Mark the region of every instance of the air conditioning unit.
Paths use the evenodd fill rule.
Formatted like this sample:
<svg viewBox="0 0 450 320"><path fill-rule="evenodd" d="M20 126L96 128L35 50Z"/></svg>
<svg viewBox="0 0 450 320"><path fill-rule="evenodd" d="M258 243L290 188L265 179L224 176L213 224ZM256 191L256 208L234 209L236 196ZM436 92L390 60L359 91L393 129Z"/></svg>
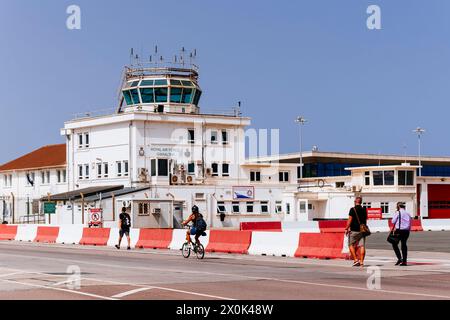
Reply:
<svg viewBox="0 0 450 320"><path fill-rule="evenodd" d="M148 170L145 168L139 168L138 171L138 176L139 182L148 182Z"/></svg>
<svg viewBox="0 0 450 320"><path fill-rule="evenodd" d="M152 212L152 214L157 216L161 215L161 208L153 208L151 212Z"/></svg>
<svg viewBox="0 0 450 320"><path fill-rule="evenodd" d="M182 181L181 176L177 175L172 175L171 180L171 184L173 185L177 185L182 183Z"/></svg>
<svg viewBox="0 0 450 320"><path fill-rule="evenodd" d="M186 178L186 183L191 185L194 184L195 178L196 177L192 175L188 175Z"/></svg>

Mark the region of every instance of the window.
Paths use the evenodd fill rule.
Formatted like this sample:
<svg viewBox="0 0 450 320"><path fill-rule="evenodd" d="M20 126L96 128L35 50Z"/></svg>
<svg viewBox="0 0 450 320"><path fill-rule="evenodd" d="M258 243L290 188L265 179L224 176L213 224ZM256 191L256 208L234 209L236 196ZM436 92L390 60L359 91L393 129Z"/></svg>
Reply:
<svg viewBox="0 0 450 320"><path fill-rule="evenodd" d="M365 177L365 185L368 186L370 185L370 171L366 171L364 175Z"/></svg>
<svg viewBox="0 0 450 320"><path fill-rule="evenodd" d="M280 171L279 174L279 182L289 182L289 172L287 171Z"/></svg>
<svg viewBox="0 0 450 320"><path fill-rule="evenodd" d="M129 176L129 165L128 161L123 161L124 175L125 176Z"/></svg>
<svg viewBox="0 0 450 320"><path fill-rule="evenodd" d="M123 91L123 95L125 99L126 103L128 106L133 105L133 103L130 92L127 90L125 91Z"/></svg>
<svg viewBox="0 0 450 320"><path fill-rule="evenodd" d="M371 202L364 202L362 205L362 207L368 209L372 207L372 206Z"/></svg>
<svg viewBox="0 0 450 320"><path fill-rule="evenodd" d="M89 164L85 164L85 179L90 179L90 168Z"/></svg>
<svg viewBox="0 0 450 320"><path fill-rule="evenodd" d="M154 89L152 88L141 88L140 91L141 95L142 103L154 103L155 101L155 96ZM143 82L145 82L144 80Z"/></svg>
<svg viewBox="0 0 450 320"><path fill-rule="evenodd" d="M169 176L168 175L168 160L166 159L158 159L158 176L165 177Z"/></svg>
<svg viewBox="0 0 450 320"><path fill-rule="evenodd" d="M188 129L188 143L193 144L195 143L195 130L193 129Z"/></svg>
<svg viewBox="0 0 450 320"><path fill-rule="evenodd" d="M240 212L240 203L238 202L233 202L232 205L232 210L233 214L239 214Z"/></svg>
<svg viewBox="0 0 450 320"><path fill-rule="evenodd" d="M141 216L148 216L149 214L149 203L145 202L142 202L138 203L138 215Z"/></svg>
<svg viewBox="0 0 450 320"><path fill-rule="evenodd" d="M211 131L211 144L217 144L218 142L218 132L216 131Z"/></svg>
<svg viewBox="0 0 450 320"><path fill-rule="evenodd" d="M90 137L89 133L85 133L85 147L88 148L89 148L90 142Z"/></svg>
<svg viewBox="0 0 450 320"><path fill-rule="evenodd" d="M399 170L398 173L398 185L403 186L410 186L414 185L414 173L413 171L409 171Z"/></svg>
<svg viewBox="0 0 450 320"><path fill-rule="evenodd" d="M307 212L306 207L307 209L306 205L306 202L304 201L300 201L299 210L300 213L305 213Z"/></svg>
<svg viewBox="0 0 450 320"><path fill-rule="evenodd" d="M171 87L170 92L170 102L175 103L180 103L182 98L182 88L179 88Z"/></svg>
<svg viewBox="0 0 450 320"><path fill-rule="evenodd" d="M188 165L188 174L191 175L195 175L195 164L194 162L190 162Z"/></svg>
<svg viewBox="0 0 450 320"><path fill-rule="evenodd" d="M33 186L35 182L35 172L29 172L27 173L26 174L27 182L27 186Z"/></svg>
<svg viewBox="0 0 450 320"><path fill-rule="evenodd" d="M224 145L228 144L228 134L227 130L222 130L222 144Z"/></svg>
<svg viewBox="0 0 450 320"><path fill-rule="evenodd" d="M250 174L250 181L253 182L260 182L261 180L261 172L259 171L251 171Z"/></svg>
<svg viewBox="0 0 450 320"><path fill-rule="evenodd" d="M97 165L97 177L100 178L102 177L102 165L103 164L99 163Z"/></svg>
<svg viewBox="0 0 450 320"><path fill-rule="evenodd" d="M109 167L108 163L104 163L103 166L104 166L104 170L103 174L104 178L107 178L109 175Z"/></svg>
<svg viewBox="0 0 450 320"><path fill-rule="evenodd" d="M57 182L60 183L62 182L62 172L59 170L57 170Z"/></svg>
<svg viewBox="0 0 450 320"><path fill-rule="evenodd" d="M279 214L282 213L283 213L282 205L282 201L276 201L275 208L275 212Z"/></svg>
<svg viewBox="0 0 450 320"><path fill-rule="evenodd" d="M122 162L118 161L117 163L116 161L116 173L117 177L121 177L122 175Z"/></svg>
<svg viewBox="0 0 450 320"><path fill-rule="evenodd" d="M78 165L78 179L81 180L83 179L83 167L82 165Z"/></svg>
<svg viewBox="0 0 450 320"><path fill-rule="evenodd" d="M154 177L156 176L156 159L151 159L151 176Z"/></svg>
<svg viewBox="0 0 450 320"><path fill-rule="evenodd" d="M46 184L50 184L50 171L46 171Z"/></svg>
<svg viewBox="0 0 450 320"><path fill-rule="evenodd" d="M290 212L290 203L286 203L286 214L288 214L289 216Z"/></svg>
<svg viewBox="0 0 450 320"><path fill-rule="evenodd" d="M389 203L387 202L381 202L381 207L383 215L384 214L388 214L389 212Z"/></svg>
<svg viewBox="0 0 450 320"><path fill-rule="evenodd" d="M41 171L41 184L45 184L45 172L43 171Z"/></svg>
<svg viewBox="0 0 450 320"><path fill-rule="evenodd" d="M219 165L216 163L212 163L212 176L215 177L219 176Z"/></svg>
<svg viewBox="0 0 450 320"><path fill-rule="evenodd" d="M229 169L230 165L227 163L223 163L222 166L222 176L225 177L229 177L230 173L229 175Z"/></svg>
<svg viewBox="0 0 450 320"><path fill-rule="evenodd" d="M140 104L139 93L137 89L134 89L130 90L130 91L133 102L133 104Z"/></svg>
<svg viewBox="0 0 450 320"><path fill-rule="evenodd" d="M12 175L4 175L4 186L7 187L11 187L12 185Z"/></svg>
<svg viewBox="0 0 450 320"><path fill-rule="evenodd" d="M345 182L336 182L336 188L344 188L345 186Z"/></svg>
<svg viewBox="0 0 450 320"><path fill-rule="evenodd" d="M246 212L249 213L254 213L254 202L247 202L246 205Z"/></svg>
<svg viewBox="0 0 450 320"><path fill-rule="evenodd" d="M168 99L168 89L166 88L155 88L154 90L155 98L155 102L158 103L166 103ZM156 83L158 81L157 79Z"/></svg>
<svg viewBox="0 0 450 320"><path fill-rule="evenodd" d="M267 201L261 201L261 213L264 214L268 214L269 212L269 202Z"/></svg>
<svg viewBox="0 0 450 320"><path fill-rule="evenodd" d="M193 93L193 89L191 88L184 88L183 90L182 101L180 101L184 104L191 104L192 102Z"/></svg>
<svg viewBox="0 0 450 320"><path fill-rule="evenodd" d="M395 175L394 171L388 170L390 171L374 171L373 174L373 182L375 186L380 186L385 185L390 186L395 184L394 179Z"/></svg>
<svg viewBox="0 0 450 320"><path fill-rule="evenodd" d="M219 214L226 213L226 209L225 204L224 202L217 202L217 213Z"/></svg>
<svg viewBox="0 0 450 320"><path fill-rule="evenodd" d="M78 144L79 148L83 148L83 134L78 134Z"/></svg>

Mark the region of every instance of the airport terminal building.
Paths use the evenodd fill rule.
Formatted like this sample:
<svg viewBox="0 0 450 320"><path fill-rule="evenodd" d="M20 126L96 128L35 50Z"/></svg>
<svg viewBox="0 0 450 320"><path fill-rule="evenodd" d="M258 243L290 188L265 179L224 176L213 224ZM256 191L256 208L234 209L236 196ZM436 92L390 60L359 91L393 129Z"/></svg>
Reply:
<svg viewBox="0 0 450 320"><path fill-rule="evenodd" d="M310 151L302 153L302 178L300 179L300 153L246 159L246 129L251 123L251 119L242 116L238 108L229 113L202 112L199 107L202 91L200 87L196 67L126 67L121 92L120 104L115 112L101 115L84 114L65 123L61 133L66 143L55 146L47 146L0 166L0 208L4 221L11 223L33 223L29 220L52 224L89 224L92 209L101 209L102 226L116 225L119 214L124 206L130 211L135 228L179 228L181 221L189 215L189 208L196 203L211 228L238 228L240 222L277 220L286 221L302 221L326 219L345 219L356 195L362 196L366 207L379 210L382 219L392 217L397 202L404 202L411 213L420 218L450 218L450 157L421 157L421 168L418 157ZM56 212L52 215L43 215L45 202L56 203Z"/></svg>

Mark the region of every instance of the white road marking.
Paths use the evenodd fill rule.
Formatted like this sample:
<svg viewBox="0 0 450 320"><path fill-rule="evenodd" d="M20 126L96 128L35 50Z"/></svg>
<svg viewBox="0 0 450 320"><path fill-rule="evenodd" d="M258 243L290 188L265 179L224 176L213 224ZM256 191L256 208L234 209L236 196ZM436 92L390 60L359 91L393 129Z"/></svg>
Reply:
<svg viewBox="0 0 450 320"><path fill-rule="evenodd" d="M95 298L107 300L116 300L118 299L98 295L77 291L66 289L58 288L47 286L35 284L25 283L17 281L4 279L0 279L1 282L3 282L27 286L38 288L53 290L66 292L70 293L75 294L92 297Z"/></svg>
<svg viewBox="0 0 450 320"><path fill-rule="evenodd" d="M117 294L111 297L114 298L122 298L131 295L141 292L146 291L153 289L153 287L141 287L143 288L139 288L131 290L121 293Z"/></svg>

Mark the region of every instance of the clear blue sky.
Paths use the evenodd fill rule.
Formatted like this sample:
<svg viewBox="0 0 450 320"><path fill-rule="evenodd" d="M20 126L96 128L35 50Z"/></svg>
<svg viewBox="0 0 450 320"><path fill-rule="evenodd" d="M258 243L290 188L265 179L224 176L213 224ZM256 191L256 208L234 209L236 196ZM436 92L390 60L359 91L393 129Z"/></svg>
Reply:
<svg viewBox="0 0 450 320"><path fill-rule="evenodd" d="M416 137L410 131L418 126L426 127L427 132L423 139L423 153L433 155L450 155L450 44L450 1L442 0L371 0L238 1L234 0L219 1L81 0L0 0L0 65L1 110L0 141L0 162L5 162L42 145L63 142L58 131L75 113L114 107L122 69L128 61L130 47L149 53L156 43L166 55L172 55L182 47L198 49L201 72L201 82L204 92L201 106L206 109L223 108L242 100L244 115L252 117L254 128L281 128L281 152L298 152L298 129L293 119L301 113L311 121L305 128L305 150L317 144L321 150L402 154L405 142L409 154L417 153ZM382 12L382 30L372 32L366 28L366 7L371 4L380 5ZM75 3L82 8L82 31L66 30L66 7Z"/></svg>

